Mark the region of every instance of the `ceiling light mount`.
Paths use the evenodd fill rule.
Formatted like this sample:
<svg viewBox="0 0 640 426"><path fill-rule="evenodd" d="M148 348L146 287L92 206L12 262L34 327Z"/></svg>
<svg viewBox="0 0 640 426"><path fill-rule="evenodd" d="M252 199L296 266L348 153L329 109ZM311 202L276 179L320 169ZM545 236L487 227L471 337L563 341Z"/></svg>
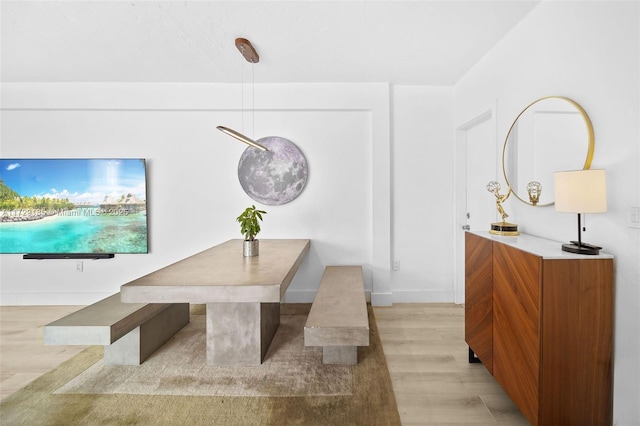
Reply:
<svg viewBox="0 0 640 426"><path fill-rule="evenodd" d="M236 46L246 60L251 63L259 63L259 56L258 54L252 45L250 41L244 38L236 38L235 43Z"/></svg>

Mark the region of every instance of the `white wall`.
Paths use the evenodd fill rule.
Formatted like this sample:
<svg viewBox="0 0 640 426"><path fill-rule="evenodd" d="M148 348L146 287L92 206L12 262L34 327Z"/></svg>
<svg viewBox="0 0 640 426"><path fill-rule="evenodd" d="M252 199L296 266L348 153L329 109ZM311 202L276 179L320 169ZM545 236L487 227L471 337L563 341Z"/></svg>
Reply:
<svg viewBox="0 0 640 426"><path fill-rule="evenodd" d="M118 255L112 260L84 261L84 272L76 272L76 260L23 260L21 255L0 255L0 286L1 304L87 304L118 291L121 284L231 238L241 238L235 218L246 206L255 203L243 191L237 179L237 163L245 146L215 129L220 123L241 130L240 85L172 84L43 84L5 84L2 88L2 128L0 154L3 158L40 157L138 157L147 159L150 255ZM389 262L390 215L389 158L389 87L385 84L357 85L274 85L256 86L255 137L277 135L291 140L301 148L309 163L308 185L297 199L283 206L263 206L267 210L260 238L312 238L312 250L287 292L286 301L312 301L324 264L363 264L365 271L366 287L376 304L390 303Z"/></svg>
<svg viewBox="0 0 640 426"><path fill-rule="evenodd" d="M256 94L255 133L251 129L252 114L245 113L245 132L256 137L275 135L286 137L298 144L309 160L309 181L303 194L289 205L268 207L261 237L312 237L315 267L303 267L287 293L287 301L311 301L319 280L319 264L363 263L375 304L398 302L453 302L453 244L451 239L452 161L451 87L396 86L390 95L387 84L355 85L257 85ZM245 147L214 129L218 123L241 129L239 87L175 84L5 84L3 90L3 121L1 153L2 157L97 157L124 156L148 158L151 254L147 256L121 255L110 261L85 261L83 274L75 272L75 261L24 261L18 255L0 255L2 304L28 304L87 303L114 292L123 283L227 239L240 237L234 219L250 200L241 189L236 176L237 160ZM201 206L186 208L174 203L176 197L200 200ZM400 260L400 271L389 272L391 258ZM393 112L393 144L390 148L390 108ZM391 192L396 201L391 219ZM391 226L396 230L391 242Z"/></svg>
<svg viewBox="0 0 640 426"><path fill-rule="evenodd" d="M640 206L640 134L639 127L640 61L639 2L541 2L514 30L473 68L455 87L454 106L456 125L464 122L491 100L496 101L498 138L496 144L501 147L511 122L529 102L546 95L562 95L573 99L582 105L590 116L595 132L595 154L591 168L607 169L608 213L587 216L587 232L583 233L583 240L604 246L604 250L615 256L615 303L614 422L619 425L639 425L640 375L638 368L640 356L640 229L626 226L629 206ZM512 197L505 203L511 220L518 223L521 231L560 241L567 241L577 236L575 215L555 212L553 207L531 207L519 202Z"/></svg>
<svg viewBox="0 0 640 426"><path fill-rule="evenodd" d="M452 213L453 187L452 175L453 161L453 122L451 105L452 87L394 86L392 92L392 165L393 259L399 261L399 269L392 272L393 302L452 302L454 298L453 275L453 242L452 235L453 217Z"/></svg>

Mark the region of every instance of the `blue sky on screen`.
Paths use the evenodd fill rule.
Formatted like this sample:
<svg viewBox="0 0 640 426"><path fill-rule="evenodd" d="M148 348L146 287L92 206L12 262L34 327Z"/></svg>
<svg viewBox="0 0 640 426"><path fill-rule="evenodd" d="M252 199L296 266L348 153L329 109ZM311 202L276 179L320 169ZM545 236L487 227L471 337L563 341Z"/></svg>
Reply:
<svg viewBox="0 0 640 426"><path fill-rule="evenodd" d="M75 203L99 203L108 195L115 197L131 193L142 200L146 200L145 169L144 162L138 159L0 159L0 177L8 187L23 196L47 197L61 199L66 198Z"/></svg>

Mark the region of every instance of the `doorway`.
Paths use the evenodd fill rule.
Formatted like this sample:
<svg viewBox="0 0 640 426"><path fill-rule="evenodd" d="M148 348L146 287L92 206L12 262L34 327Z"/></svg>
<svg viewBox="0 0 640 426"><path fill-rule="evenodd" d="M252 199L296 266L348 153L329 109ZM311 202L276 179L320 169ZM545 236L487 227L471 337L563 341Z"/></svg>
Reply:
<svg viewBox="0 0 640 426"><path fill-rule="evenodd" d="M465 299L464 279L464 238L465 230L482 231L489 230L491 223L496 221L497 213L495 207L494 195L487 191L486 187L489 182L494 180L498 181L497 152L495 114L495 108L492 108L456 128L456 155L455 204L456 224L454 232L455 243L454 256L455 303L462 304Z"/></svg>

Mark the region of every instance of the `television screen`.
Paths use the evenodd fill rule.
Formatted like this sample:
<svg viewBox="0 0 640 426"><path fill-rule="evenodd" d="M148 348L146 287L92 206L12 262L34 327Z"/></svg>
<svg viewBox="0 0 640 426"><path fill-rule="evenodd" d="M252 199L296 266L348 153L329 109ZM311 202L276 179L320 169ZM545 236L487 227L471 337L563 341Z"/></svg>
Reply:
<svg viewBox="0 0 640 426"><path fill-rule="evenodd" d="M123 253L148 253L146 190L146 165L144 159L0 159L0 253L43 253L55 255L102 253L108 254Z"/></svg>

